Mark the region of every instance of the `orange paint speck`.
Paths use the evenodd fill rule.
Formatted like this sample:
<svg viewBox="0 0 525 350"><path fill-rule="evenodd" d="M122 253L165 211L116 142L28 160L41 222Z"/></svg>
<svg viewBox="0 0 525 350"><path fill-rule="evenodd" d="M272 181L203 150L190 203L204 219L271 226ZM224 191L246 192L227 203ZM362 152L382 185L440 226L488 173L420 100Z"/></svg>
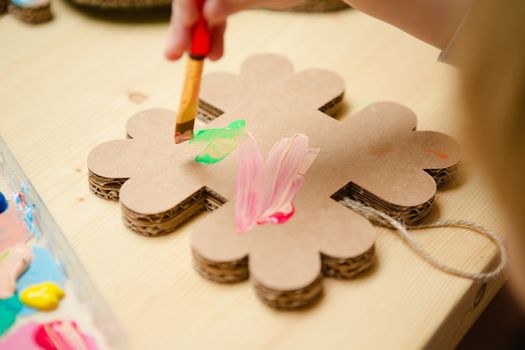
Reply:
<svg viewBox="0 0 525 350"><path fill-rule="evenodd" d="M434 151L430 151L430 153L431 153L437 157L443 160L449 157L448 156L447 154Z"/></svg>

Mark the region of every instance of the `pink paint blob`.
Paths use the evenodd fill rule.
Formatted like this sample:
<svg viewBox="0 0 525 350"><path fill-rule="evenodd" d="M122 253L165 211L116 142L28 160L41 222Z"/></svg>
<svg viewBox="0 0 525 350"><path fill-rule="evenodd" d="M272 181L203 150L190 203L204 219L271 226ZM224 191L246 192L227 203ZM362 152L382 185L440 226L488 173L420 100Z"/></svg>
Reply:
<svg viewBox="0 0 525 350"><path fill-rule="evenodd" d="M41 349L50 350L99 350L94 339L86 335L79 330L75 322L71 321L55 321L53 322L39 325L39 326L34 335L34 339Z"/></svg>
<svg viewBox="0 0 525 350"><path fill-rule="evenodd" d="M37 330L40 326L38 323L31 322L24 325L19 328L10 336L5 339L0 340L0 349L5 350L43 350L40 346L35 343L34 336Z"/></svg>
<svg viewBox="0 0 525 350"><path fill-rule="evenodd" d="M9 299L15 294L17 285L16 284L19 277L27 270L33 259L33 255L31 249L25 244L21 243L7 249L0 253L0 299Z"/></svg>
<svg viewBox="0 0 525 350"><path fill-rule="evenodd" d="M286 213L281 212L277 212L267 217L262 220L257 221L257 224L263 224L267 223L276 224L281 224L285 223L293 216L295 212L295 209L292 204L292 209L290 212Z"/></svg>
<svg viewBox="0 0 525 350"><path fill-rule="evenodd" d="M0 252L14 245L28 241L32 236L28 228L26 223L18 217L17 212L16 206L10 205L7 210L0 215Z"/></svg>

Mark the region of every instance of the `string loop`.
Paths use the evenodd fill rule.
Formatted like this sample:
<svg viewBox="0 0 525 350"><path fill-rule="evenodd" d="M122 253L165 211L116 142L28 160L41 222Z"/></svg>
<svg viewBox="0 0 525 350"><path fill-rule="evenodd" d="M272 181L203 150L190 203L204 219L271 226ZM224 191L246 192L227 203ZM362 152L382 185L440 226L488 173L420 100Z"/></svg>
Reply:
<svg viewBox="0 0 525 350"><path fill-rule="evenodd" d="M385 213L375 209L362 203L351 199L347 197L343 197L339 202L374 223L395 229L398 234L407 244L410 248L414 251L424 260L431 265L445 273L468 279L481 283L495 280L499 277L506 267L507 261L507 252L502 240L496 233L482 226L472 222L464 220L442 220L427 224L413 225L405 225ZM500 260L498 266L491 271L487 272L477 273L464 271L447 265L430 254L419 241L414 238L408 231L408 229L414 230L441 227L459 227L475 231L491 240L496 246L500 256Z"/></svg>

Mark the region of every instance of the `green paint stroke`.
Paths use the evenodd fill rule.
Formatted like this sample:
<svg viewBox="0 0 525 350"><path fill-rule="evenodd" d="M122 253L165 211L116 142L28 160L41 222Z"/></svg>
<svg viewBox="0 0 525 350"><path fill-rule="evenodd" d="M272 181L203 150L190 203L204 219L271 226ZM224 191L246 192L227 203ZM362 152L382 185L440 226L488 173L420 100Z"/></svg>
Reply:
<svg viewBox="0 0 525 350"><path fill-rule="evenodd" d="M4 252L0 254L0 262L4 260L9 254L9 252L10 251L6 250Z"/></svg>
<svg viewBox="0 0 525 350"><path fill-rule="evenodd" d="M222 128L205 129L197 131L190 143L201 143L206 145L204 149L196 156L195 161L206 164L214 164L219 162L225 158L238 147L240 137L244 135L244 131L246 124L245 120L235 120L226 127Z"/></svg>
<svg viewBox="0 0 525 350"><path fill-rule="evenodd" d="M8 299L0 299L0 336L2 335L15 323L17 315L22 309L24 307L20 301L17 292L15 295Z"/></svg>

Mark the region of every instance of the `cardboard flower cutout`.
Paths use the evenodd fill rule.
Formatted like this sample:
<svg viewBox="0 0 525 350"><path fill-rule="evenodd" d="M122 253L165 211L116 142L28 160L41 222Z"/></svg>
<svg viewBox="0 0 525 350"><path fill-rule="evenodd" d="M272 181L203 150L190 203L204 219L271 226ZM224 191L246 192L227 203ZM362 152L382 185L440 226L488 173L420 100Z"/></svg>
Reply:
<svg viewBox="0 0 525 350"><path fill-rule="evenodd" d="M239 74L215 73L206 75L202 85L200 106L202 119L211 120L206 129L226 128L241 118L261 149L260 161L287 153L270 151L274 144L295 134L307 135L309 145L321 149L304 177L288 177L282 190L271 191L293 195L293 216L286 223L277 225L254 225L254 221L273 220L271 212L289 212L289 201L266 199L260 203L273 203L256 208L247 222L236 220L236 191L240 158L233 153L212 165L195 162L197 147L187 142L176 146L171 135L176 113L166 110L149 110L132 117L127 126L128 140L111 141L96 147L89 155L90 185L93 192L107 199L120 199L125 224L133 230L146 235L157 235L173 231L192 216L206 210L215 212L191 224L191 245L196 269L204 276L217 282L237 282L250 277L259 297L269 305L280 308L295 308L311 304L321 293L323 275L349 279L373 265L375 235L372 225L365 219L337 202L338 197L346 196L370 205L406 222L416 222L429 212L438 185L449 180L459 160L458 144L448 136L433 131L415 131L417 119L414 113L404 106L387 102L375 103L340 121L330 117L340 107L345 86L340 77L328 71L311 69L296 73L288 60L276 55L257 55L245 61ZM239 226L252 229L242 234L236 233ZM289 145L289 140L275 146Z"/></svg>

